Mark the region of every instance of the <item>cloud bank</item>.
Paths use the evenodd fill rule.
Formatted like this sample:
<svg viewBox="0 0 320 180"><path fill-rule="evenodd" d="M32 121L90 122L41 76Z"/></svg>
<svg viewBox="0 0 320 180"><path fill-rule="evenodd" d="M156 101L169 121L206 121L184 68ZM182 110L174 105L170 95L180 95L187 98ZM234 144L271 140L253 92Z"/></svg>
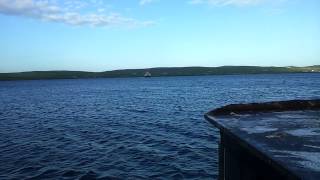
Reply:
<svg viewBox="0 0 320 180"><path fill-rule="evenodd" d="M84 14L80 12L80 9L93 4L98 5L102 3L102 1L94 0L88 1L68 0L64 1L64 4L59 4L54 1L46 0L0 0L0 14L25 17L29 18L38 19L45 21L62 23L70 25L78 26L82 25L97 26L124 26L128 27L145 26L153 24L153 21L141 21L131 18L122 16L121 14L115 13L110 13L106 14L99 10L99 9L94 12Z"/></svg>
<svg viewBox="0 0 320 180"><path fill-rule="evenodd" d="M204 4L216 6L249 6L256 5L267 2L268 1L284 1L282 0L190 0L189 3L190 4Z"/></svg>

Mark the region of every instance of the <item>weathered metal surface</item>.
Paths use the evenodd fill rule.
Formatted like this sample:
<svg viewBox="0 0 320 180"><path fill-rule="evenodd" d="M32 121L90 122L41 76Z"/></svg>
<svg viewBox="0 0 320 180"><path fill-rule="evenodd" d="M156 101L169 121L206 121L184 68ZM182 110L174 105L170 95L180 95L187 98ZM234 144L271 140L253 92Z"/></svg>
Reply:
<svg viewBox="0 0 320 180"><path fill-rule="evenodd" d="M235 138L247 149L264 161L268 163L281 171L287 171L302 179L320 180L320 100L314 100L312 101L297 101L275 102L260 104L238 105L230 105L211 112L205 115L206 119L220 129L221 133L230 135Z"/></svg>

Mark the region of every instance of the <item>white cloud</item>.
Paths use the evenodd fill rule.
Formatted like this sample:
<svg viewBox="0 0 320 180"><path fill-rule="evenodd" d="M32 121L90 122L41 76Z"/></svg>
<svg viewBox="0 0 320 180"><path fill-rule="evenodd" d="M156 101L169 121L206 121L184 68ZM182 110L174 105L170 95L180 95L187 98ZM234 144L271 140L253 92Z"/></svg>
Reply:
<svg viewBox="0 0 320 180"><path fill-rule="evenodd" d="M216 6L249 6L261 4L266 2L285 1L283 0L190 0L189 3L190 4L204 4Z"/></svg>
<svg viewBox="0 0 320 180"><path fill-rule="evenodd" d="M44 21L64 23L65 24L72 25L107 26L124 26L128 27L145 26L153 24L153 21L138 21L138 20L120 15L121 14L113 13L103 14L102 7L94 12L85 14L81 13L79 9L85 8L87 6L91 3L95 5L99 5L103 2L98 0L93 0L85 2L84 1L72 0L64 1L64 6L55 2L54 0L0 0L0 14L15 16L28 17L28 18L39 19Z"/></svg>
<svg viewBox="0 0 320 180"><path fill-rule="evenodd" d="M140 0L139 4L142 5L142 6L156 1L157 0Z"/></svg>

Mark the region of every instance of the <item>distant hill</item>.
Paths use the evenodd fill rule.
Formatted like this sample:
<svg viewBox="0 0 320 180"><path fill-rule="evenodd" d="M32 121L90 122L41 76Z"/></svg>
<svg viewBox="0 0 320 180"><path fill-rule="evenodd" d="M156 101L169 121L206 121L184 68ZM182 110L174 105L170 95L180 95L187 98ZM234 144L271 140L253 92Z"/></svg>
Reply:
<svg viewBox="0 0 320 180"><path fill-rule="evenodd" d="M67 79L90 78L103 78L126 77L143 77L146 72L150 72L153 77L158 76L189 76L212 75L224 75L247 74L266 74L289 73L309 73L320 72L320 65L314 65L316 66L300 67L289 66L287 67L271 67L249 66L232 66L210 67L174 67L170 68L166 67L157 68L139 69L129 69L99 72L70 71L34 71L30 72L10 73L0 73L0 80L25 80L48 79Z"/></svg>

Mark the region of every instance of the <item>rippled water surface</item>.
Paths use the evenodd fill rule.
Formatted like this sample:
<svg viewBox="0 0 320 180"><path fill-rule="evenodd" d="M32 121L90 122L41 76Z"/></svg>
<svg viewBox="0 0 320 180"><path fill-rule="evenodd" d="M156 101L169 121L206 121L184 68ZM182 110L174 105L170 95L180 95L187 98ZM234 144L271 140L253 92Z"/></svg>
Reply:
<svg viewBox="0 0 320 180"><path fill-rule="evenodd" d="M246 75L186 77L132 78L105 79L56 80L22 81L0 82L0 179L109 179L113 178L128 179L213 179L217 177L217 144L219 140L218 131L207 123L203 118L204 113L214 108L231 103L259 102L274 100L301 99L309 99L320 98L320 74L285 74L281 75Z"/></svg>

